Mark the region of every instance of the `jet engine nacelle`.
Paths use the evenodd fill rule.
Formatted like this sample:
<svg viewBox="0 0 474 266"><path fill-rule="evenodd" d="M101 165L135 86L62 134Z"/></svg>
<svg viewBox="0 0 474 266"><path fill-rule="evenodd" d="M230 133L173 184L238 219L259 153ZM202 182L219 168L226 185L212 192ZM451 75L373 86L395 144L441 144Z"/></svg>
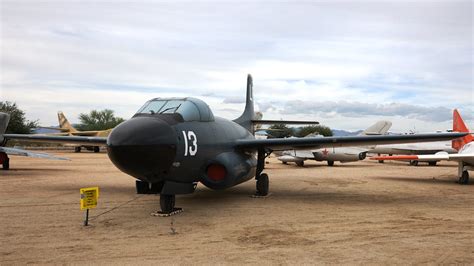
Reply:
<svg viewBox="0 0 474 266"><path fill-rule="evenodd" d="M321 152L314 152L313 154L315 159L318 161L336 161L347 162L363 160L366 158L366 152L362 152L353 154L341 153L331 153L325 154Z"/></svg>
<svg viewBox="0 0 474 266"><path fill-rule="evenodd" d="M225 189L246 181L254 177L256 172L257 161L254 155L232 152L226 152L220 154L214 159L208 162L202 170L201 179L200 181L206 186L212 189Z"/></svg>

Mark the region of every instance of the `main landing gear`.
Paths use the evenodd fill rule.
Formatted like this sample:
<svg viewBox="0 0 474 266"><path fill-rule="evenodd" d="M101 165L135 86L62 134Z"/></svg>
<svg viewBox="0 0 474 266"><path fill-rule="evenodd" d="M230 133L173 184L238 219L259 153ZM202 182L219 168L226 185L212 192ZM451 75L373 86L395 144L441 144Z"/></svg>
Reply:
<svg viewBox="0 0 474 266"><path fill-rule="evenodd" d="M468 171L463 171L460 177L459 178L459 184L466 185L469 183L469 175Z"/></svg>
<svg viewBox="0 0 474 266"><path fill-rule="evenodd" d="M269 192L269 178L267 174L266 173L262 173L264 169L265 163L265 158L269 156L272 152L266 152L265 150L261 149L258 152L257 161L256 178L255 176L256 182L256 192L254 196L257 197L264 197L268 196Z"/></svg>
<svg viewBox="0 0 474 266"><path fill-rule="evenodd" d="M3 171L4 170L9 170L9 162L10 160L7 154L3 152L0 152L0 164L2 164Z"/></svg>
<svg viewBox="0 0 474 266"><path fill-rule="evenodd" d="M459 162L458 167L458 174L459 178L458 183L462 185L467 185L469 182L469 175L468 170L474 170L472 166L465 165L465 163L461 162Z"/></svg>

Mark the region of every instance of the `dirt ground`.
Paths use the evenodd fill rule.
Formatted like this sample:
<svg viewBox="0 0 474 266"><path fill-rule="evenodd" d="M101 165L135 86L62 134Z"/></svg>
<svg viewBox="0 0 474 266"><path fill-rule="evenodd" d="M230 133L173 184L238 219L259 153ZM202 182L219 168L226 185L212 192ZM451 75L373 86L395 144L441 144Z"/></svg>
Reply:
<svg viewBox="0 0 474 266"><path fill-rule="evenodd" d="M255 183L251 181L225 191L211 191L200 184L194 194L177 197L177 206L183 208L184 212L176 216L164 218L150 216L159 206L159 197L155 195L135 195L134 179L122 173L112 165L105 154L55 152L59 155L69 157L73 161L52 161L11 156L11 171L0 171L1 192L0 197L0 264L49 263L81 264L85 263L166 264L335 264L422 264L474 264L474 181L465 187L456 183L457 168L455 164L445 162L436 167L423 166L414 167L402 162L379 164L374 161L340 164L330 167L318 162L308 162L303 169L294 165L283 165L272 157L264 172L269 173L271 194L268 198L257 199L249 197L254 193ZM100 186L99 206L91 211L90 227L83 227L84 212L79 209L79 188Z"/></svg>

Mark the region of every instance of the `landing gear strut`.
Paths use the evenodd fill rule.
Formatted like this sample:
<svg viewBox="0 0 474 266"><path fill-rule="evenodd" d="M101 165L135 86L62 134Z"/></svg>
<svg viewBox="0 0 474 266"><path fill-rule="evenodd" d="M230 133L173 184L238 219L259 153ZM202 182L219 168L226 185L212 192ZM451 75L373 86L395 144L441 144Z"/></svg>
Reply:
<svg viewBox="0 0 474 266"><path fill-rule="evenodd" d="M334 166L334 161L327 161L328 166Z"/></svg>
<svg viewBox="0 0 474 266"><path fill-rule="evenodd" d="M268 195L269 189L269 178L267 174L263 173L262 173L264 169L265 163L265 158L269 156L272 152L268 152L263 149L259 149L257 159L256 179L256 192L255 196L258 197L264 197Z"/></svg>

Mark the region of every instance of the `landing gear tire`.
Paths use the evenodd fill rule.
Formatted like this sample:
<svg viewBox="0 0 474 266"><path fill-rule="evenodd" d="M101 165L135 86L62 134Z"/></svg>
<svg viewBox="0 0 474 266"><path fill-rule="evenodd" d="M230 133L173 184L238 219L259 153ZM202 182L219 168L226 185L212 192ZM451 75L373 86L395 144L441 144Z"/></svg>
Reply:
<svg viewBox="0 0 474 266"><path fill-rule="evenodd" d="M411 166L418 166L418 161L416 160L411 160L410 163Z"/></svg>
<svg viewBox="0 0 474 266"><path fill-rule="evenodd" d="M95 153L99 153L100 151L100 147L96 146L93 147L93 152Z"/></svg>
<svg viewBox="0 0 474 266"><path fill-rule="evenodd" d="M5 170L9 170L9 160L11 159L7 158L6 158L3 163L3 169Z"/></svg>
<svg viewBox="0 0 474 266"><path fill-rule="evenodd" d="M259 175L256 182L256 195L259 196L267 196L269 191L269 179L267 174L263 173Z"/></svg>
<svg viewBox="0 0 474 266"><path fill-rule="evenodd" d="M150 194L150 187L148 182L147 182L136 180L136 193L139 194Z"/></svg>
<svg viewBox="0 0 474 266"><path fill-rule="evenodd" d="M295 162L297 166L302 167L304 166L304 161L299 161Z"/></svg>
<svg viewBox="0 0 474 266"><path fill-rule="evenodd" d="M282 164L288 165L287 164L287 162L283 161L282 160Z"/></svg>
<svg viewBox="0 0 474 266"><path fill-rule="evenodd" d="M437 162L435 161L431 162L428 162L429 166L436 166L437 164Z"/></svg>
<svg viewBox="0 0 474 266"><path fill-rule="evenodd" d="M459 184L466 185L469 183L469 175L468 171L463 171L461 177L459 179Z"/></svg>
<svg viewBox="0 0 474 266"><path fill-rule="evenodd" d="M384 160L378 160L379 163L384 163Z"/></svg>
<svg viewBox="0 0 474 266"><path fill-rule="evenodd" d="M328 166L334 166L334 161L327 161Z"/></svg>
<svg viewBox="0 0 474 266"><path fill-rule="evenodd" d="M81 147L75 147L74 150L75 153L80 153L81 151Z"/></svg>
<svg viewBox="0 0 474 266"><path fill-rule="evenodd" d="M160 197L160 202L161 212L165 214L169 214L173 212L175 209L175 195L169 195L161 194Z"/></svg>

